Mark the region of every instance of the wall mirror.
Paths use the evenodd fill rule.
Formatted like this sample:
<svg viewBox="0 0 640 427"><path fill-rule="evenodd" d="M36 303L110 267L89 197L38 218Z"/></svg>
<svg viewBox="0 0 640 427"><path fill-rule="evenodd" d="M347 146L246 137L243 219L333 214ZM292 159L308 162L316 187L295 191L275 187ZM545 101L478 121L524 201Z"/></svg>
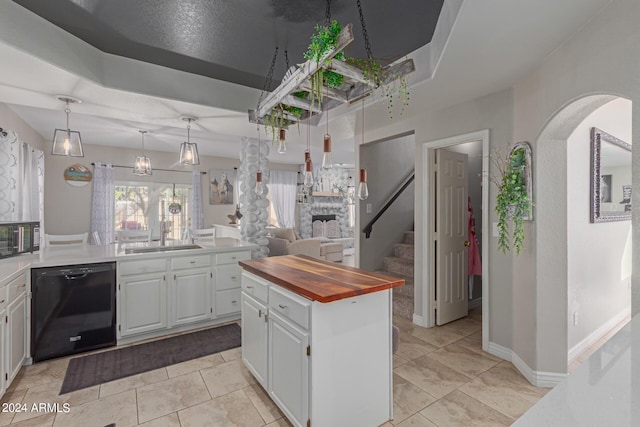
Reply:
<svg viewBox="0 0 640 427"><path fill-rule="evenodd" d="M590 182L591 206L590 219L592 223L631 220L631 198L632 188L631 184L632 172L632 148L631 144L625 142L595 127L591 131L591 167Z"/></svg>

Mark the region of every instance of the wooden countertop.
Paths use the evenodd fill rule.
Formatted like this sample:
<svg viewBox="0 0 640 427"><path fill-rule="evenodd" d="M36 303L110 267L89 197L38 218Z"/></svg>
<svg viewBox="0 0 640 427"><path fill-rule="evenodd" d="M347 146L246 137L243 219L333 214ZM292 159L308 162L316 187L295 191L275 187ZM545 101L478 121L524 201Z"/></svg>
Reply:
<svg viewBox="0 0 640 427"><path fill-rule="evenodd" d="M298 294L313 300L325 303L369 293L380 291L404 285L404 280L399 278L371 272L303 255L288 255L251 260L239 261L240 266L246 270Z"/></svg>

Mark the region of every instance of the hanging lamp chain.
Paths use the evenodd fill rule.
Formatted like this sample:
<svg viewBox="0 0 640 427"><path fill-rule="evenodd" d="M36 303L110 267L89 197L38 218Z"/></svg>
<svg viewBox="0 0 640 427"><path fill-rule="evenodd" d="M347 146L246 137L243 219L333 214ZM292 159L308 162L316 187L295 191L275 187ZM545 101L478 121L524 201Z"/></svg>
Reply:
<svg viewBox="0 0 640 427"><path fill-rule="evenodd" d="M262 91L258 100L255 112L257 113L261 103L263 100L266 92L270 91L270 85L272 81L275 66L279 48L276 45L274 52L269 70L266 77L263 87Z"/></svg>
<svg viewBox="0 0 640 427"><path fill-rule="evenodd" d="M357 5L359 13L359 16L361 24L363 37L365 43L365 47L368 59L373 59L373 57L370 43L367 31L363 13L361 4L360 0L357 0Z"/></svg>
<svg viewBox="0 0 640 427"><path fill-rule="evenodd" d="M327 0L326 8L325 13L325 20L324 25L325 27L329 27L331 23L331 0Z"/></svg>
<svg viewBox="0 0 640 427"><path fill-rule="evenodd" d="M288 71L290 66L289 61L288 55L288 51L286 50L285 49L284 53L286 69Z"/></svg>

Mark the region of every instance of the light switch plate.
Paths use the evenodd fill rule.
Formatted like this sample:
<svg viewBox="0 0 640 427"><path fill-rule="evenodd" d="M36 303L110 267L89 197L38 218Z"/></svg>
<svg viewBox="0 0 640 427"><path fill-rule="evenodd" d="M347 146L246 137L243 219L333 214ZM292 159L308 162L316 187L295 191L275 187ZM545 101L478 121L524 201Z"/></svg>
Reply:
<svg viewBox="0 0 640 427"><path fill-rule="evenodd" d="M372 213L372 205L371 203L367 203L366 206L366 213Z"/></svg>

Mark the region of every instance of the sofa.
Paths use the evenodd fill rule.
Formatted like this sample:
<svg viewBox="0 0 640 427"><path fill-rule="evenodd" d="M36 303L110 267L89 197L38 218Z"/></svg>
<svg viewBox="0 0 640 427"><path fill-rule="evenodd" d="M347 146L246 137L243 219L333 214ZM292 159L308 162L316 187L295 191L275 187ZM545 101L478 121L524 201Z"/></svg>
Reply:
<svg viewBox="0 0 640 427"><path fill-rule="evenodd" d="M320 238L314 238L302 239L292 228L269 228L268 244L269 252L269 256L274 256L300 254L336 262L341 262L343 258L343 250L344 246L340 243L330 242L322 242L326 239Z"/></svg>

